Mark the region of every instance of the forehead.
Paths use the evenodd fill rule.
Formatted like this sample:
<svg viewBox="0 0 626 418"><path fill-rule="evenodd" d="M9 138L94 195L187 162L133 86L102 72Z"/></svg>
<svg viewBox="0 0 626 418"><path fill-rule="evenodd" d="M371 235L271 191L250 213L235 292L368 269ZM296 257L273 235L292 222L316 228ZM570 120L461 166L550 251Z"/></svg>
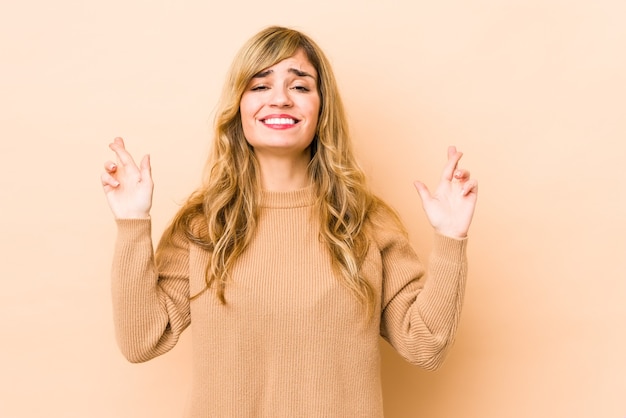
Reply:
<svg viewBox="0 0 626 418"><path fill-rule="evenodd" d="M303 77L309 76L317 80L317 72L315 68L308 58L306 54L302 49L298 49L293 55L271 66L260 71L255 77L261 77L276 73L283 73L290 72Z"/></svg>

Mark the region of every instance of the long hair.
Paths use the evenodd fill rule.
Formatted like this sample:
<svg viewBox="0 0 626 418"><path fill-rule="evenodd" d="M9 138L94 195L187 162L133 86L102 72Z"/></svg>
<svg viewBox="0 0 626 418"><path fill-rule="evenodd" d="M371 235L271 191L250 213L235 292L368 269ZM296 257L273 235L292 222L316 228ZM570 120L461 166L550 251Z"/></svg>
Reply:
<svg viewBox="0 0 626 418"><path fill-rule="evenodd" d="M226 303L224 292L234 263L253 239L256 229L260 196L260 169L253 150L244 137L239 107L241 98L249 82L255 74L293 55L301 48L318 73L318 91L320 98L320 112L315 136L310 147L309 177L315 186L316 196L315 208L320 220L320 238L331 254L334 269L341 281L365 307L368 317L373 313L377 295L371 285L359 273L368 249L366 226L370 212L383 203L368 190L364 174L354 158L344 109L330 64L322 51L309 37L295 30L273 26L258 33L245 44L233 61L218 106L215 119L214 141L207 164L204 182L189 198L176 215L162 239L171 242L174 231L181 228L189 240L208 251L210 256L206 271L206 289L215 288L217 296L222 303Z"/></svg>

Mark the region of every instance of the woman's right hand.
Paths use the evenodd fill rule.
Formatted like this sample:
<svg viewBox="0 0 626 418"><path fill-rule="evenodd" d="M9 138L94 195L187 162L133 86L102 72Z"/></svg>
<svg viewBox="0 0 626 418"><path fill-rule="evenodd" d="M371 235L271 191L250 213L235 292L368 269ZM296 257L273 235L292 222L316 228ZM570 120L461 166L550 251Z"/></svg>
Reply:
<svg viewBox="0 0 626 418"><path fill-rule="evenodd" d="M117 162L109 161L105 163L105 171L101 177L102 186L109 205L116 219L125 219L129 218L142 219L149 218L152 200L153 185L149 155L144 156L138 168L132 157L126 150L122 138L117 137L109 146L115 153L117 157Z"/></svg>

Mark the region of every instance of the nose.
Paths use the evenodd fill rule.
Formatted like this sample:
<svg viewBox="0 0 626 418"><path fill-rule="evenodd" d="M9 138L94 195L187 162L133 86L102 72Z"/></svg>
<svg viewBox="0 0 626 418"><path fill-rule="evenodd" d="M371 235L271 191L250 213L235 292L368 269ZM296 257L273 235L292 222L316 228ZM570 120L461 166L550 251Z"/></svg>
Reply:
<svg viewBox="0 0 626 418"><path fill-rule="evenodd" d="M276 87L272 89L271 103L269 103L273 106L280 107L288 107L292 105L292 101L287 87Z"/></svg>

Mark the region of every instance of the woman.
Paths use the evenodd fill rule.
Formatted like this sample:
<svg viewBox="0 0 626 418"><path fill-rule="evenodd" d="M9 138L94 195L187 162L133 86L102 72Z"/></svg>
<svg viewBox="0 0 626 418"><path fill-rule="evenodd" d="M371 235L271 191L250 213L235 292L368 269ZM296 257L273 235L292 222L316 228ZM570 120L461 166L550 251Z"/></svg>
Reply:
<svg viewBox="0 0 626 418"><path fill-rule="evenodd" d="M170 350L189 324L193 333L193 382L187 417L379 417L383 416L378 338L381 334L407 361L431 369L439 365L454 336L459 317L466 274L465 240L476 202L477 182L456 166L462 154L451 146L441 182L433 196L422 183L415 183L426 212L437 233L427 273L410 246L402 226L392 210L368 191L364 177L353 157L343 108L328 60L310 38L294 30L272 26L258 33L245 45L234 60L217 112L214 142L204 185L190 196L166 230L153 258L149 215L153 187L148 156L137 166L118 137L111 145L119 163L107 162L101 181L119 228L112 273L115 326L121 351L132 362L146 361Z"/></svg>

